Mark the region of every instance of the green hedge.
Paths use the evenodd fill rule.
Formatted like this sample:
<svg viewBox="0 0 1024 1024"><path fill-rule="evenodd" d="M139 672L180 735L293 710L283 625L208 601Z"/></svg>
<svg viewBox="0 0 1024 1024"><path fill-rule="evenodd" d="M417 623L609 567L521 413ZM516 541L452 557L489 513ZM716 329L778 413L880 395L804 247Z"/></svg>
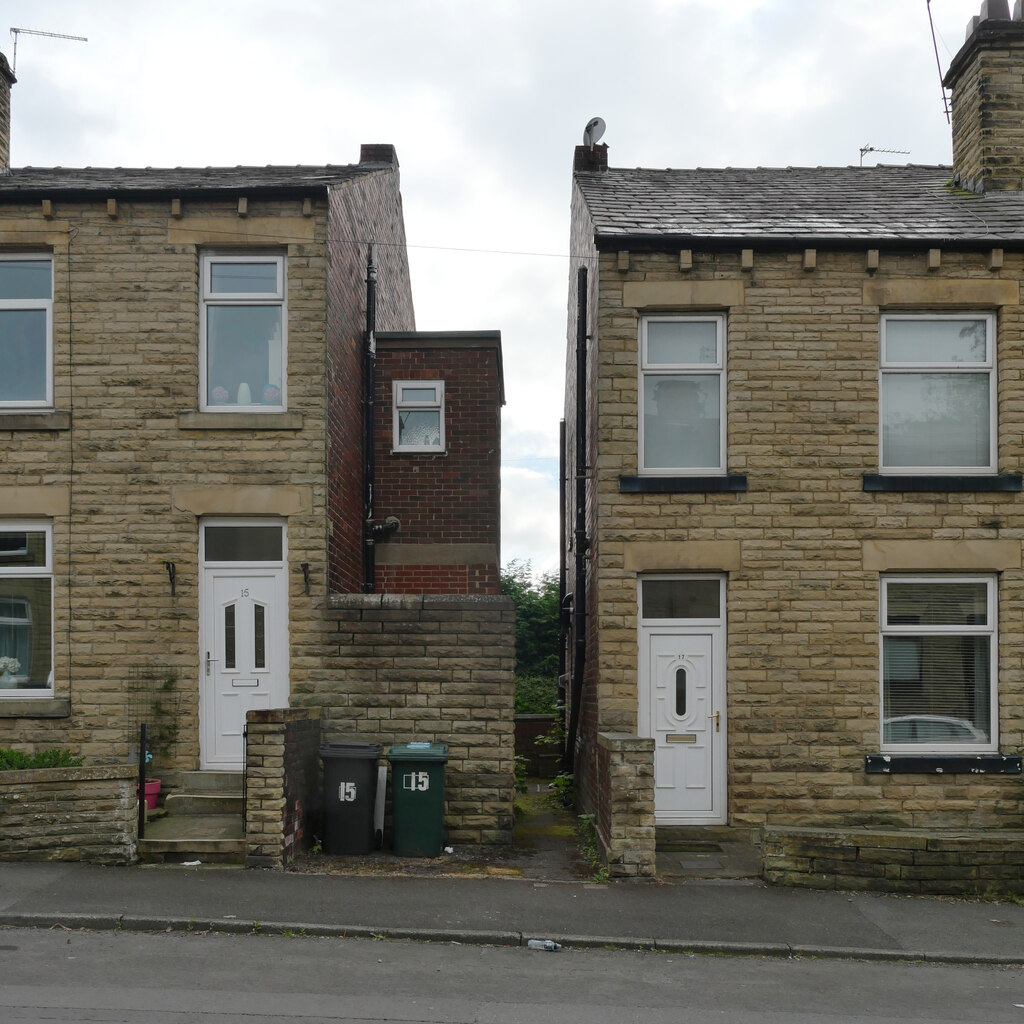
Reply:
<svg viewBox="0 0 1024 1024"><path fill-rule="evenodd" d="M76 767L82 765L83 759L72 754L71 751L57 748L42 750L29 754L15 750L0 748L0 771L66 767Z"/></svg>
<svg viewBox="0 0 1024 1024"><path fill-rule="evenodd" d="M555 714L557 702L557 677L523 676L515 678L515 714Z"/></svg>

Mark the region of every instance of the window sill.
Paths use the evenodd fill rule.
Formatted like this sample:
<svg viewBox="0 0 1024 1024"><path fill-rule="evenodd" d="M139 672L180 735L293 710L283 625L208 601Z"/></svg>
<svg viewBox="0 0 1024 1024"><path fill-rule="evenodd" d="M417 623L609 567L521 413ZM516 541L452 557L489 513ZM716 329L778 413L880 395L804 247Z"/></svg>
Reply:
<svg viewBox="0 0 1024 1024"><path fill-rule="evenodd" d="M867 492L929 492L938 493L961 492L1021 492L1023 477L1019 474L977 475L895 475L864 473L863 478L863 490Z"/></svg>
<svg viewBox="0 0 1024 1024"><path fill-rule="evenodd" d="M189 411L178 415L178 429L215 430L302 430L304 418L302 413L289 411L274 413L220 413Z"/></svg>
<svg viewBox="0 0 1024 1024"><path fill-rule="evenodd" d="M867 755L865 759L865 770L867 774L985 774L1022 775L1022 760L1020 756L993 754L965 754L910 755L900 754L881 754Z"/></svg>
<svg viewBox="0 0 1024 1024"><path fill-rule="evenodd" d="M71 414L67 412L44 411L40 412L14 412L0 411L0 431L61 431L70 429L71 423Z"/></svg>
<svg viewBox="0 0 1024 1024"><path fill-rule="evenodd" d="M23 718L67 718L71 715L70 698L19 698L13 697L0 699L0 719Z"/></svg>
<svg viewBox="0 0 1024 1024"><path fill-rule="evenodd" d="M747 476L740 473L723 476L667 476L663 477L645 476L619 476L619 493L694 493L747 492Z"/></svg>

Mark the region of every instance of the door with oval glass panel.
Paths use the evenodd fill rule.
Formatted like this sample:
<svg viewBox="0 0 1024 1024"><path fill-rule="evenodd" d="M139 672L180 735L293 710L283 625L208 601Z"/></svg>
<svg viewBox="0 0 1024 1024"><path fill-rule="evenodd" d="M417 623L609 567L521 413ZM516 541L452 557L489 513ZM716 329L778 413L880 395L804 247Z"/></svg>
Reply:
<svg viewBox="0 0 1024 1024"><path fill-rule="evenodd" d="M655 739L655 820L660 825L718 824L727 822L726 791L726 730L724 688L724 580L704 578L650 579L641 580L641 611L639 719L640 734Z"/></svg>
<svg viewBox="0 0 1024 1024"><path fill-rule="evenodd" d="M202 526L203 587L200 681L201 765L202 769L239 770L243 767L245 715L249 710L288 707L289 684L287 587L283 524L210 521Z"/></svg>

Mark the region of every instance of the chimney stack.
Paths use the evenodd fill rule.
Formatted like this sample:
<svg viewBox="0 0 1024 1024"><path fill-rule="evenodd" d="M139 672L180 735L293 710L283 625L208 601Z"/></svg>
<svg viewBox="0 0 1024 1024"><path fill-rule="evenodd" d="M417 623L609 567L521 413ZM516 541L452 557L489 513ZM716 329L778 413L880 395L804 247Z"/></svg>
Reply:
<svg viewBox="0 0 1024 1024"><path fill-rule="evenodd" d="M11 88L16 80L5 56L0 52L0 174L7 174L10 170L10 98Z"/></svg>
<svg viewBox="0 0 1024 1024"><path fill-rule="evenodd" d="M968 22L966 41L951 63L943 84L952 91L952 120L954 179L960 186L979 193L994 191L1024 191L1024 13L1022 0L1016 0L1011 16L1008 0L983 0L979 14Z"/></svg>
<svg viewBox="0 0 1024 1024"><path fill-rule="evenodd" d="M600 143L592 146L582 145L576 146L574 152L574 171L608 171L608 144Z"/></svg>

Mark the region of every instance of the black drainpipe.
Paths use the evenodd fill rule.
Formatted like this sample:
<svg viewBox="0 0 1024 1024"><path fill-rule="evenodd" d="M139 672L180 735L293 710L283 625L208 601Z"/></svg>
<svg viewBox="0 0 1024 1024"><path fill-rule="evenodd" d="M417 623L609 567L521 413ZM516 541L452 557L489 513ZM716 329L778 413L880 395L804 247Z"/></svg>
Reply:
<svg viewBox="0 0 1024 1024"><path fill-rule="evenodd" d="M559 424L559 552L560 556L559 571L559 648L558 656L559 696L560 703L565 704L565 694L561 692L563 685L562 679L566 671L566 645L568 634L566 617L564 613L566 606L567 584L566 520L567 516L566 496L566 480L567 464L565 447L566 443L566 424L563 418Z"/></svg>
<svg viewBox="0 0 1024 1024"><path fill-rule="evenodd" d="M369 244L367 259L366 298L366 327L362 369L363 399L363 471L364 485L363 584L362 589L364 593L375 593L375 541L372 529L374 509L375 453L375 419L376 343L375 339L377 270L374 260L373 244Z"/></svg>
<svg viewBox="0 0 1024 1024"><path fill-rule="evenodd" d="M586 556L590 543L586 535L587 431L586 397L587 385L587 269L582 267L578 269L577 284L576 406L575 443L575 473L576 525L574 533L575 568L575 584L573 600L575 649L572 667L570 720L563 759L563 770L570 772L574 770L574 754L579 722L587 643Z"/></svg>

